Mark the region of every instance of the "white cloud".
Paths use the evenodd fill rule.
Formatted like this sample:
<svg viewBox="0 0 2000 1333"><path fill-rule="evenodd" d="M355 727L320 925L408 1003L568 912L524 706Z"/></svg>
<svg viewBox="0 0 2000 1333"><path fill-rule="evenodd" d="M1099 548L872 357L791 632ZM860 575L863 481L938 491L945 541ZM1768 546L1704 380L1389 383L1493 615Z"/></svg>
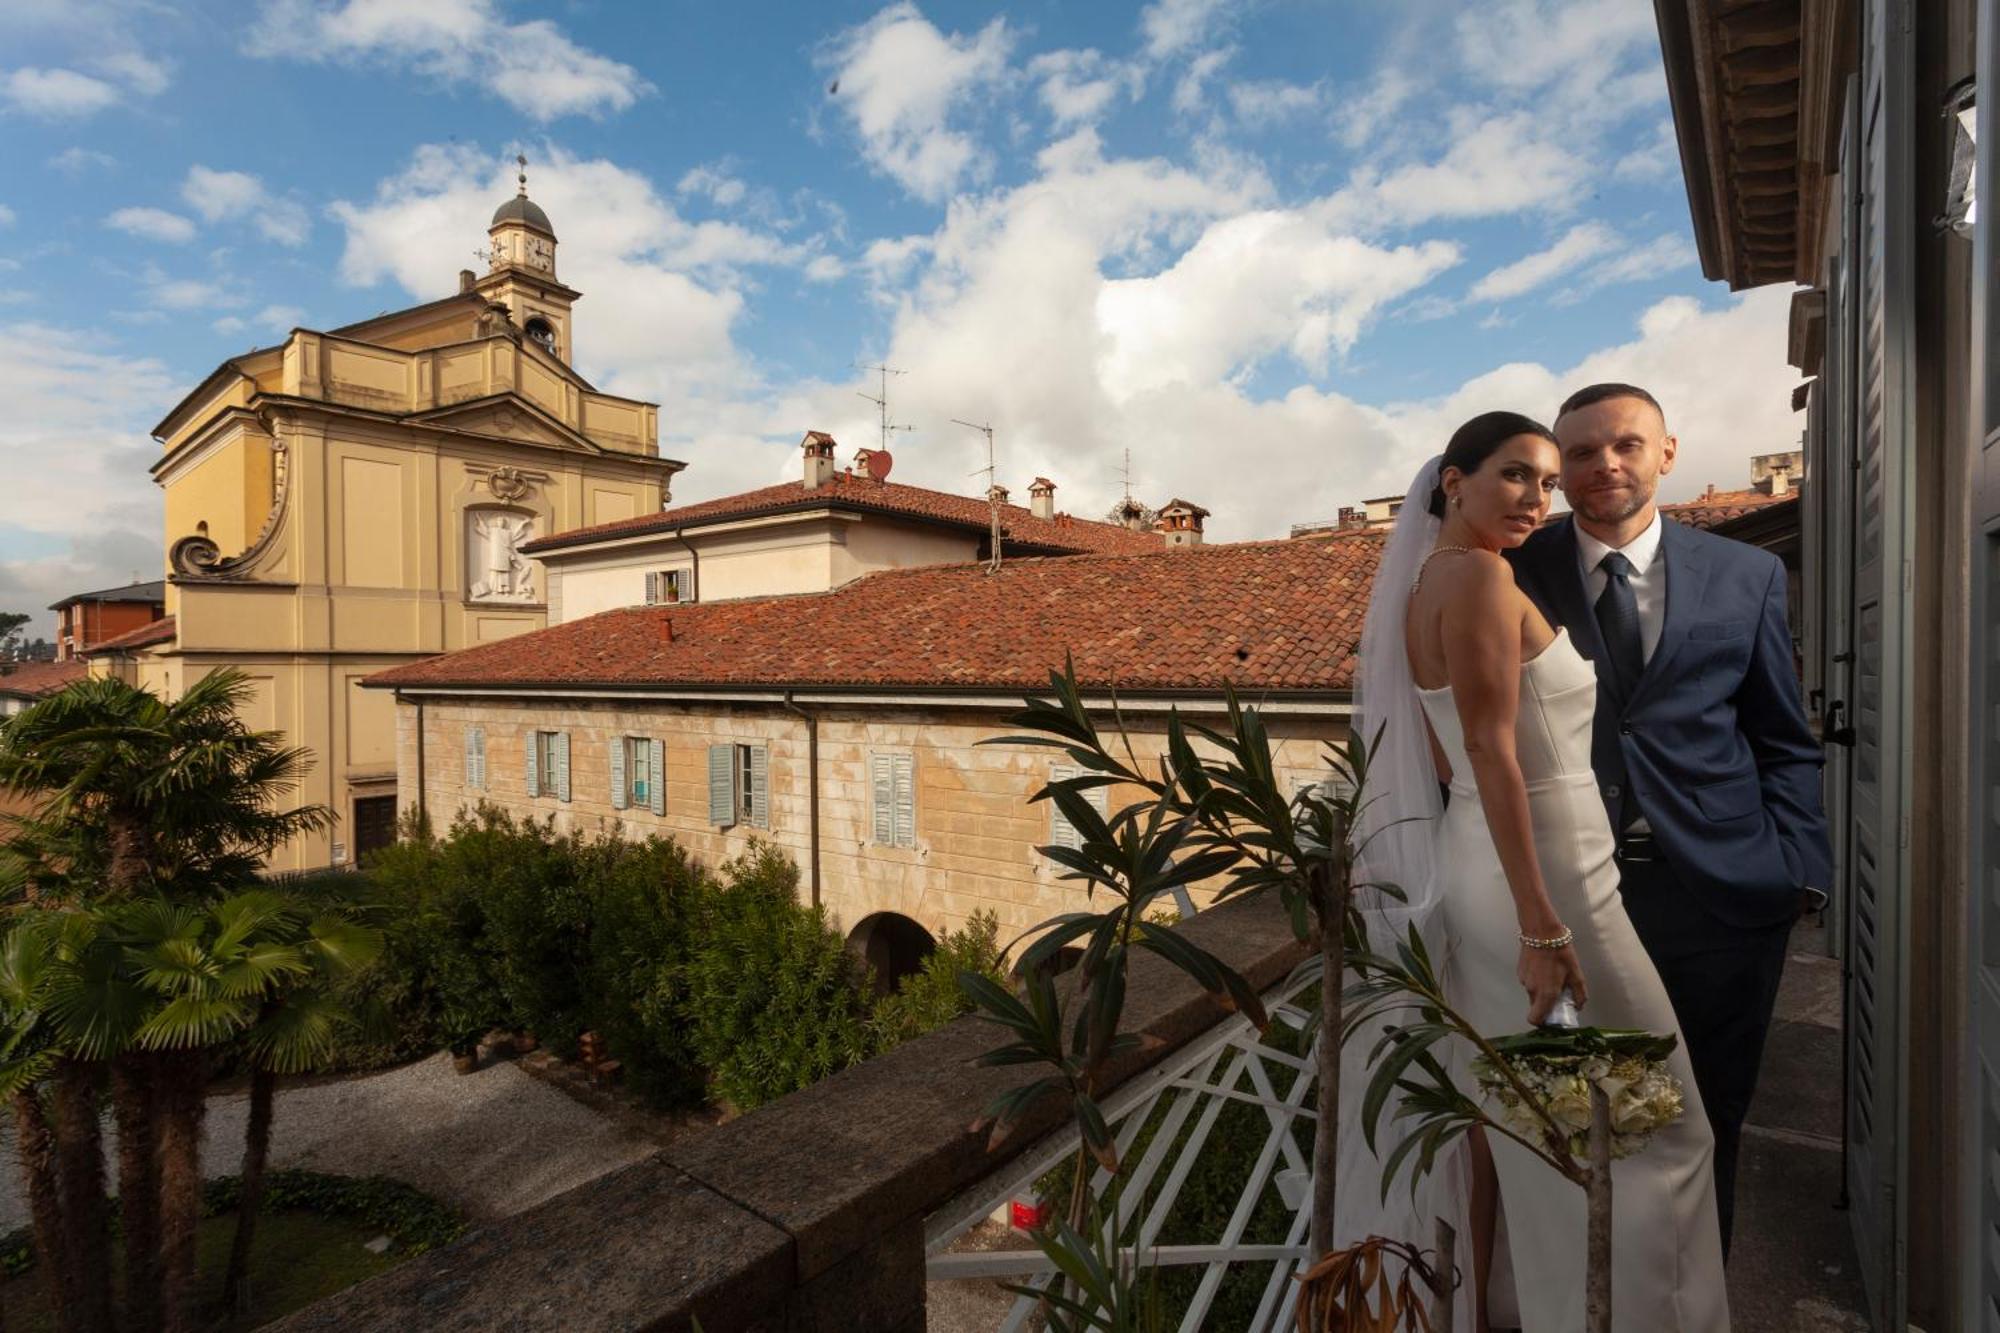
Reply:
<svg viewBox="0 0 2000 1333"><path fill-rule="evenodd" d="M1514 91L1535 89L1557 81L1589 78L1600 92L1606 76L1615 71L1628 55L1652 51L1657 41L1656 17L1648 6L1625 0L1493 0L1462 12L1456 20L1459 59L1468 72L1480 80Z"/></svg>
<svg viewBox="0 0 2000 1333"><path fill-rule="evenodd" d="M1588 262L1616 248L1620 239L1611 228L1595 221L1576 225L1549 247L1487 273L1470 289L1469 298L1475 301L1500 301L1517 297L1566 274L1573 274Z"/></svg>
<svg viewBox="0 0 2000 1333"><path fill-rule="evenodd" d="M109 82L68 69L23 67L0 76L0 95L12 108L30 115L51 119L84 117L116 104L120 99L119 89Z"/></svg>
<svg viewBox="0 0 2000 1333"><path fill-rule="evenodd" d="M17 214L12 208L0 203L0 226L11 226L17 219Z"/></svg>
<svg viewBox="0 0 2000 1333"><path fill-rule="evenodd" d="M241 172L217 170L198 164L190 168L181 188L182 199L210 222L247 217L257 231L267 239L291 247L303 245L310 235L311 221L306 209L298 201L272 195L257 176Z"/></svg>
<svg viewBox="0 0 2000 1333"><path fill-rule="evenodd" d="M1108 59L1095 49L1065 49L1037 55L1027 66L1029 76L1039 81L1039 97L1059 130L1095 121L1105 114L1122 95L1129 101L1137 101L1145 89L1145 70L1135 63Z"/></svg>
<svg viewBox="0 0 2000 1333"><path fill-rule="evenodd" d="M748 191L744 181L732 173L719 168L704 165L695 167L684 174L676 186L676 193L698 195L706 198L719 207L728 208L740 203Z"/></svg>
<svg viewBox="0 0 2000 1333"><path fill-rule="evenodd" d="M5 517L0 519L0 548L39 553L0 559L0 607L41 613L48 604L78 590L121 583L136 569L143 574L161 569L159 499L146 470L159 451L145 431L175 390L172 378L158 359L123 356L100 338L56 326L32 325L15 328L17 346L0 364L0 395L13 409L0 420L0 474L9 477Z"/></svg>
<svg viewBox="0 0 2000 1333"><path fill-rule="evenodd" d="M847 268L844 262L834 256L820 255L809 261L802 271L805 278L810 282L825 283L837 281L846 275Z"/></svg>
<svg viewBox="0 0 2000 1333"><path fill-rule="evenodd" d="M1393 65L1384 65L1376 73L1364 91L1335 97L1335 116L1337 136L1344 146L1354 149L1367 145L1383 133L1391 118L1401 110L1417 91L1417 82L1409 75Z"/></svg>
<svg viewBox="0 0 2000 1333"><path fill-rule="evenodd" d="M597 116L626 109L655 90L630 66L578 46L547 20L506 22L493 0L439 0L421 4L403 0L267 0L248 36L245 49L251 55L411 70L448 87L476 86L542 124L571 114Z"/></svg>
<svg viewBox="0 0 2000 1333"><path fill-rule="evenodd" d="M1141 11L1140 23L1146 54L1155 61L1177 55L1207 38L1217 26L1227 7L1226 0L1158 0Z"/></svg>
<svg viewBox="0 0 2000 1333"><path fill-rule="evenodd" d="M1443 157L1431 162L1411 162L1385 171L1371 165L1356 170L1348 186L1329 202L1329 209L1357 225L1375 227L1439 219L1500 215L1540 206L1561 210L1572 205L1589 175L1590 160L1527 111L1481 117L1468 107L1453 113L1451 146Z"/></svg>
<svg viewBox="0 0 2000 1333"><path fill-rule="evenodd" d="M1678 144L1671 119L1658 122L1650 138L1640 147L1621 157L1613 167L1613 176L1622 180L1647 181L1672 181L1680 171Z"/></svg>
<svg viewBox="0 0 2000 1333"><path fill-rule="evenodd" d="M1232 84L1227 91L1231 105L1239 121L1252 128L1267 128L1296 118L1318 115L1325 110L1328 90L1321 84L1303 85L1277 81L1245 81Z"/></svg>
<svg viewBox="0 0 2000 1333"><path fill-rule="evenodd" d="M53 169L75 179L94 169L108 169L117 166L117 160L109 154L79 146L73 146L49 158L48 165Z"/></svg>
<svg viewBox="0 0 2000 1333"><path fill-rule="evenodd" d="M906 0L881 10L872 19L839 35L823 52L819 63L832 70L833 98L859 134L865 159L916 197L935 202L943 199L968 178L979 178L990 168L990 159L966 130L954 126L951 119L981 91L1003 79L1014 38L1003 19L995 19L975 35L944 34Z"/></svg>
<svg viewBox="0 0 2000 1333"><path fill-rule="evenodd" d="M171 84L169 68L163 63L133 49L96 57L93 63L97 69L132 91L144 96L156 96L164 92Z"/></svg>
<svg viewBox="0 0 2000 1333"><path fill-rule="evenodd" d="M300 307L288 305L273 304L266 306L256 314L255 323L275 333L287 333L293 328L301 326L307 313Z"/></svg>
<svg viewBox="0 0 2000 1333"><path fill-rule="evenodd" d="M1698 260L1692 244L1683 234L1665 234L1595 265L1581 276L1577 285L1560 293L1556 300L1560 303L1571 303L1602 287L1620 283L1653 280L1694 265Z"/></svg>
<svg viewBox="0 0 2000 1333"><path fill-rule="evenodd" d="M117 210L105 219L105 225L140 238L182 245L194 239L196 230L192 222L181 215L153 207L128 207Z"/></svg>
<svg viewBox="0 0 2000 1333"><path fill-rule="evenodd" d="M195 279L173 279L156 272L148 275L144 286L151 304L165 310L185 311L241 306L245 299L226 282Z"/></svg>
<svg viewBox="0 0 2000 1333"><path fill-rule="evenodd" d="M1236 51L1232 46L1205 52L1191 61L1176 86L1172 98L1172 107L1178 114L1189 115L1200 109L1204 103L1207 83L1220 69L1234 58Z"/></svg>

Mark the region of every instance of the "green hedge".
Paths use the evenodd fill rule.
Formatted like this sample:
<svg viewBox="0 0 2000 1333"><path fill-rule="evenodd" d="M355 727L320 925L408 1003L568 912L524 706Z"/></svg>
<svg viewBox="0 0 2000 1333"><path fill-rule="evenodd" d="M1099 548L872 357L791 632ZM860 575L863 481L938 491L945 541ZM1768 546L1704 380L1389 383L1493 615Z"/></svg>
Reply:
<svg viewBox="0 0 2000 1333"><path fill-rule="evenodd" d="M280 1169L265 1173L262 1210L293 1211L349 1218L388 1235L411 1256L451 1242L464 1232L465 1222L453 1208L404 1182L383 1176L354 1177L296 1169ZM35 1266L31 1228L24 1227L0 1238L0 1270L12 1277L26 1273ZM202 1217L211 1218L235 1211L241 1196L241 1177L231 1175L207 1180L202 1189ZM112 1225L117 1228L117 1215L114 1207Z"/></svg>
<svg viewBox="0 0 2000 1333"><path fill-rule="evenodd" d="M777 847L754 841L743 855L710 872L669 839L628 840L557 832L550 820L518 819L490 806L461 815L441 838L417 820L405 824L403 840L371 857L360 878L386 939L384 959L356 988L356 1002L377 1012L366 1036L349 1044L340 1063L352 1069L470 1047L492 1028L529 1030L560 1056L572 1056L579 1033L598 1032L634 1090L655 1106L680 1107L720 1101L738 1110L750 1109L956 1017L965 1007L954 977L965 966L999 977L997 922L989 915L946 937L929 967L878 1003L872 977L822 910L800 904L798 868Z"/></svg>

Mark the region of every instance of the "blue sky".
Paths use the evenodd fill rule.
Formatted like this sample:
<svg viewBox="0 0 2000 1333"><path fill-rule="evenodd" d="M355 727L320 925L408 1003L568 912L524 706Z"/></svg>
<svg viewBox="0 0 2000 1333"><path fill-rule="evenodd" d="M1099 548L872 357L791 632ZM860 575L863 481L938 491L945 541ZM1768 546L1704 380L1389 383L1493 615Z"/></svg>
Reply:
<svg viewBox="0 0 2000 1333"><path fill-rule="evenodd" d="M661 402L663 451L688 462L676 498L697 499L791 475L805 428L873 443L856 365L884 358L910 372L895 381L898 477L971 492L985 446L949 418L994 421L1003 482L1054 476L1060 506L1097 516L1117 498L1126 448L1142 499L1182 494L1214 510L1213 534L1257 538L1401 484L1463 415L1504 405L1547 417L1566 385L1613 375L1643 379L1665 398L1686 452L1668 495L1744 484L1747 455L1792 447L1781 291L1731 297L1696 269L1650 6L1645 0L1491 0L1479 5L1332 0L870 4L532 4L519 0L303 0L172 6L141 0L14 0L0 72L0 313L20 330L0 376L15 413L1 428L0 602L29 604L157 568L162 537L147 428L223 358L302 326L325 328L450 292L525 152L531 193L554 218L561 276L585 293L576 315L577 367L605 388Z"/></svg>

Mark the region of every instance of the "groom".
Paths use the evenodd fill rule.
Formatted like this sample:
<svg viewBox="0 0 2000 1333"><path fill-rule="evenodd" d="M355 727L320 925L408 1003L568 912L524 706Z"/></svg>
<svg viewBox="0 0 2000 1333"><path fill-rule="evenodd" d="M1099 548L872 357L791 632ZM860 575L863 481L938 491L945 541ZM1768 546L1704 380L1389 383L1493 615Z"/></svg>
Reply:
<svg viewBox="0 0 2000 1333"><path fill-rule="evenodd" d="M1573 514L1536 532L1513 556L1517 583L1594 663L1599 682L1592 763L1615 834L1623 902L1670 995L1715 1139L1715 1183L1725 1256L1729 1247L1738 1148L1795 919L1824 900L1832 864L1819 785L1823 754L1804 717L1787 624L1785 570L1768 552L1662 518L1654 501L1659 478L1672 469L1677 445L1652 394L1634 385L1607 383L1581 388L1563 404L1553 426L1561 449L1561 485Z"/></svg>

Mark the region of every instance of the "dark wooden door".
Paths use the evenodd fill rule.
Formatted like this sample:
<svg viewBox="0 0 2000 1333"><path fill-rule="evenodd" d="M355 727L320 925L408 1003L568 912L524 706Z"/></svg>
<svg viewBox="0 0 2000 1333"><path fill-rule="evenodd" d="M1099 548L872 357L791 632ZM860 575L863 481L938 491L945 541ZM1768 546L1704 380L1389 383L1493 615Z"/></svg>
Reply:
<svg viewBox="0 0 2000 1333"><path fill-rule="evenodd" d="M389 796L356 797L354 801L354 854L357 862L365 860L370 853L393 844L396 838L397 797Z"/></svg>

